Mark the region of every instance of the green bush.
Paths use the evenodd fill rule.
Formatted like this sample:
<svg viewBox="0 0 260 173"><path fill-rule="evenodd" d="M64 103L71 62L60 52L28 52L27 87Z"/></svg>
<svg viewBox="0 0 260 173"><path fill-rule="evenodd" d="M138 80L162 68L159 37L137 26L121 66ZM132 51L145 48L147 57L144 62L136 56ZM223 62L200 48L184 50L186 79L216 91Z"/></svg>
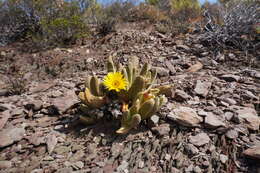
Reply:
<svg viewBox="0 0 260 173"><path fill-rule="evenodd" d="M40 28L40 32L36 33L31 33L32 38L35 43L40 47L47 47L62 46L72 44L74 44L78 38L86 37L89 33L88 27L84 20L82 13L78 4L74 2L69 2L71 3L66 2L59 4L47 0L34 4L39 16L40 16L40 23L39 21Z"/></svg>
<svg viewBox="0 0 260 173"><path fill-rule="evenodd" d="M39 37L43 37L50 43L63 45L66 44L76 43L74 42L79 38L84 37L88 35L88 29L86 25L83 22L80 16L76 15L69 17L62 17L54 18L53 20L49 20L44 18L40 21L41 31L42 29L42 35Z"/></svg>

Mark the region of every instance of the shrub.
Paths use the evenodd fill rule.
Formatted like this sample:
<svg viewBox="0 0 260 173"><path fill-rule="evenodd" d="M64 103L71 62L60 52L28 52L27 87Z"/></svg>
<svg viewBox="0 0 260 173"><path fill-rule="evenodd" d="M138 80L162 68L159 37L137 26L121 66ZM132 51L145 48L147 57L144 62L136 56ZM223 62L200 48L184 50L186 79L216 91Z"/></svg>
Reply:
<svg viewBox="0 0 260 173"><path fill-rule="evenodd" d="M198 0L172 0L171 3L171 12L175 20L178 22L188 21L190 19L198 17L201 13L201 9Z"/></svg>
<svg viewBox="0 0 260 173"><path fill-rule="evenodd" d="M135 18L137 21L146 20L150 21L151 23L155 23L162 22L168 20L168 18L165 13L155 6L147 4L141 4L135 8L133 13L133 17L131 18Z"/></svg>
<svg viewBox="0 0 260 173"><path fill-rule="evenodd" d="M258 42L257 25L258 27L260 22L259 9L260 6L258 2L253 0L249 1L248 0L240 2L234 2L227 7L226 10L222 10L223 14L223 24L214 23L214 20L211 19L211 14L207 15L208 23L205 27L205 32L201 36L200 40L206 45L211 45L214 49L218 48L220 49L229 48L233 48L242 50L253 51L257 50L257 46L259 46Z"/></svg>
<svg viewBox="0 0 260 173"><path fill-rule="evenodd" d="M105 17L103 18L99 20L98 19L97 28L98 35L102 36L102 37L107 35L112 32L116 30L115 29L116 20L110 17Z"/></svg>
<svg viewBox="0 0 260 173"><path fill-rule="evenodd" d="M30 33L33 40L39 47L60 46L71 44L75 43L77 39L89 35L89 30L87 26L84 22L79 6L74 2L65 2L61 4L54 2L56 1L43 0L35 4L35 8L37 12L40 17L40 32L36 33Z"/></svg>
<svg viewBox="0 0 260 173"><path fill-rule="evenodd" d="M133 0L130 0L126 1L123 2L121 1L116 1L113 3L107 6L104 10L104 12L107 16L107 17L116 19L116 20L125 22L128 21L132 21L131 14L130 16L131 11L135 6L135 2Z"/></svg>
<svg viewBox="0 0 260 173"><path fill-rule="evenodd" d="M0 4L0 24L1 22L0 29L0 44L6 44L17 40L26 36L27 31L37 30L38 26L38 20L37 16L33 13L32 6L32 5L29 1L23 0L19 1L7 0Z"/></svg>

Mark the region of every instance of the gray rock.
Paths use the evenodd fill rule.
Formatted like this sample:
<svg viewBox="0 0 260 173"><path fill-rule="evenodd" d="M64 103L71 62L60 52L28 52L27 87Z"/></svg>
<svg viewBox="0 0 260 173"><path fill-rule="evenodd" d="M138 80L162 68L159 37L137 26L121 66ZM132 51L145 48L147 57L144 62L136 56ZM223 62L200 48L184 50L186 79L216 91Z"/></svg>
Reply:
<svg viewBox="0 0 260 173"><path fill-rule="evenodd" d="M23 128L10 128L6 129L3 129L0 133L0 148L5 147L14 143L15 142L19 141L24 138L25 133L25 129Z"/></svg>
<svg viewBox="0 0 260 173"><path fill-rule="evenodd" d="M201 80L197 80L196 85L194 90L196 94L206 97L208 93L210 88L211 88L212 83L211 82L207 82L203 81L203 83Z"/></svg>
<svg viewBox="0 0 260 173"><path fill-rule="evenodd" d="M44 144L45 142L45 137L42 137L42 134L38 133L34 133L33 135L28 138L29 142L35 146L39 146L40 144Z"/></svg>
<svg viewBox="0 0 260 173"><path fill-rule="evenodd" d="M22 115L24 113L24 109L22 108L16 108L12 110L11 113L13 116Z"/></svg>
<svg viewBox="0 0 260 173"><path fill-rule="evenodd" d="M243 152L244 155L253 159L259 160L260 162L260 145L256 146L254 146L248 149Z"/></svg>
<svg viewBox="0 0 260 173"><path fill-rule="evenodd" d="M220 154L219 157L220 161L224 164L228 161L228 156L224 155L225 154Z"/></svg>
<svg viewBox="0 0 260 173"><path fill-rule="evenodd" d="M96 164L100 167L104 167L106 164L107 163L100 161L102 162L96 162Z"/></svg>
<svg viewBox="0 0 260 173"><path fill-rule="evenodd" d="M118 166L116 170L120 172L121 171L123 171L127 170L129 163L127 161L123 160L121 164Z"/></svg>
<svg viewBox="0 0 260 173"><path fill-rule="evenodd" d="M42 159L45 161L53 161L54 159L54 158L50 156L47 156Z"/></svg>
<svg viewBox="0 0 260 173"><path fill-rule="evenodd" d="M241 118L243 120L245 121L245 125L251 130L258 130L260 125L260 119L257 114L256 110L254 108L246 107L234 107L238 110L235 111L237 114L235 118L236 118L239 122Z"/></svg>
<svg viewBox="0 0 260 173"><path fill-rule="evenodd" d="M84 163L81 161L79 161L72 164L72 166L76 169L82 169L84 167Z"/></svg>
<svg viewBox="0 0 260 173"><path fill-rule="evenodd" d="M257 100L260 98L256 96L250 91L246 90L244 90L244 94L243 92L242 97L244 97L246 99L253 99Z"/></svg>
<svg viewBox="0 0 260 173"><path fill-rule="evenodd" d="M217 118L217 116L211 112L208 112L207 116L205 118L205 124L207 128L212 128L212 129L220 127L224 127L226 126L224 122Z"/></svg>
<svg viewBox="0 0 260 173"><path fill-rule="evenodd" d="M0 57L4 57L8 54L4 51L1 51L0 53Z"/></svg>
<svg viewBox="0 0 260 173"><path fill-rule="evenodd" d="M6 161L2 160L4 161L0 161L0 170L3 169L7 169L12 167L12 162L10 161Z"/></svg>
<svg viewBox="0 0 260 173"><path fill-rule="evenodd" d="M224 81L233 82L238 82L240 80L240 76L229 74L225 75L223 75L219 78L226 80Z"/></svg>
<svg viewBox="0 0 260 173"><path fill-rule="evenodd" d="M70 151L70 147L64 146L57 146L54 150L55 153L59 155L61 155L65 153L68 153Z"/></svg>
<svg viewBox="0 0 260 173"><path fill-rule="evenodd" d="M161 67L157 67L154 69L156 69L159 76L162 77L169 76L169 70L165 68Z"/></svg>
<svg viewBox="0 0 260 173"><path fill-rule="evenodd" d="M7 110L3 112L0 112L0 129L3 129L8 120L11 116L10 112L11 111Z"/></svg>
<svg viewBox="0 0 260 173"><path fill-rule="evenodd" d="M72 163L68 161L66 161L62 164L66 167L68 167L72 166Z"/></svg>
<svg viewBox="0 0 260 173"><path fill-rule="evenodd" d="M203 110L199 110L198 113L198 115L202 117L206 117L208 114L209 113Z"/></svg>
<svg viewBox="0 0 260 173"><path fill-rule="evenodd" d="M95 173L104 173L104 170L101 168L93 168L92 170L91 168L91 171L88 172ZM113 172L116 173L118 172Z"/></svg>
<svg viewBox="0 0 260 173"><path fill-rule="evenodd" d="M230 121L233 117L234 114L231 112L226 112L225 111L224 116L226 119L226 120Z"/></svg>
<svg viewBox="0 0 260 173"><path fill-rule="evenodd" d="M50 154L52 153L58 141L55 134L51 133L46 137L46 142L49 155Z"/></svg>
<svg viewBox="0 0 260 173"><path fill-rule="evenodd" d="M176 73L176 69L175 68L170 61L166 61L165 64L169 70L170 70L171 74L175 74Z"/></svg>
<svg viewBox="0 0 260 173"><path fill-rule="evenodd" d="M9 89L0 89L0 96L7 96L9 91L7 90Z"/></svg>
<svg viewBox="0 0 260 173"><path fill-rule="evenodd" d="M230 98L224 98L223 101L224 101L231 105L236 105L237 103L234 99Z"/></svg>
<svg viewBox="0 0 260 173"><path fill-rule="evenodd" d="M64 97L54 99L52 103L58 110L59 111L61 112L59 113L63 113L65 112L75 104L79 102L78 98L74 92L75 91L72 90L68 91Z"/></svg>
<svg viewBox="0 0 260 173"><path fill-rule="evenodd" d="M188 51L189 53L191 49L187 46L186 45L178 44L180 45L176 45L176 49L183 50L183 51L188 53Z"/></svg>
<svg viewBox="0 0 260 173"><path fill-rule="evenodd" d="M42 169L35 169L30 172L31 173L44 173L44 170Z"/></svg>
<svg viewBox="0 0 260 173"><path fill-rule="evenodd" d="M172 120L175 121L180 124L189 127L195 127L199 126L199 123L202 122L202 118L197 115L196 111L191 108L187 107L180 107L175 109L171 112L169 114L167 117Z"/></svg>
<svg viewBox="0 0 260 173"><path fill-rule="evenodd" d="M39 83L35 84L35 86L29 88L29 93L36 93L45 91L49 89L55 85L57 83L54 82L52 83Z"/></svg>
<svg viewBox="0 0 260 173"><path fill-rule="evenodd" d="M155 127L154 126L151 130L158 134L160 136L165 136L169 135L170 129L170 125L168 124L160 124L159 126Z"/></svg>
<svg viewBox="0 0 260 173"><path fill-rule="evenodd" d="M182 90L178 90L178 88L175 92L175 94L174 99L178 101L182 101L180 102L185 101L186 101L190 99L191 97L191 96L187 94L187 93Z"/></svg>
<svg viewBox="0 0 260 173"><path fill-rule="evenodd" d="M190 143L192 143L194 145L200 147L198 146L202 146L210 142L210 140L209 136L205 133L200 133L194 136L190 136L189 139Z"/></svg>
<svg viewBox="0 0 260 173"><path fill-rule="evenodd" d="M236 139L238 136L239 135L237 131L233 129L229 130L228 130L225 135L226 135L227 138L232 139Z"/></svg>
<svg viewBox="0 0 260 173"><path fill-rule="evenodd" d="M42 106L43 106L43 102L40 100L34 100L32 104L33 104L33 109L34 111L38 111L41 110Z"/></svg>
<svg viewBox="0 0 260 173"><path fill-rule="evenodd" d="M144 169L144 160L143 162L142 160L138 162L138 168L142 169L143 167Z"/></svg>
<svg viewBox="0 0 260 173"><path fill-rule="evenodd" d="M169 161L171 159L171 155L170 154L166 154L165 156L165 160Z"/></svg>
<svg viewBox="0 0 260 173"><path fill-rule="evenodd" d="M66 167L68 168L62 168L56 171L58 172L55 173L72 173L73 171L74 170L70 167Z"/></svg>
<svg viewBox="0 0 260 173"><path fill-rule="evenodd" d="M79 161L86 155L84 151L82 150L78 150L77 152L73 154L71 158L69 160L73 162ZM91 154L87 156L87 158L88 156L90 160L92 156L93 157L94 157L93 153L91 156Z"/></svg>
<svg viewBox="0 0 260 173"><path fill-rule="evenodd" d="M153 115L150 119L153 123L154 125L158 124L159 120L159 116L155 115Z"/></svg>
<svg viewBox="0 0 260 173"><path fill-rule="evenodd" d="M199 151L197 147L196 147L192 144L186 144L184 147L187 153L191 155L195 155L199 153Z"/></svg>
<svg viewBox="0 0 260 173"><path fill-rule="evenodd" d="M202 171L200 167L199 166L195 166L193 169L193 172L196 173L202 173Z"/></svg>

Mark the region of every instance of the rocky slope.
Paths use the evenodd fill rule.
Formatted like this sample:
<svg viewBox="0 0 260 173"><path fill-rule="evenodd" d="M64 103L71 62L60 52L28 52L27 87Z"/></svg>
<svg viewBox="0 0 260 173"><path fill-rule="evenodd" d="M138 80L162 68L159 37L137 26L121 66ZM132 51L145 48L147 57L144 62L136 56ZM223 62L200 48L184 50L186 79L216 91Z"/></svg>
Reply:
<svg viewBox="0 0 260 173"><path fill-rule="evenodd" d="M23 53L14 45L1 48L0 65L0 91L0 172L30 172L34 173L51 172L89 172L93 173L110 172L197 172L260 172L260 137L259 133L260 119L260 82L259 61L252 55L245 56L242 52L232 50L217 54L209 50L198 42L196 35L189 35L174 37L151 31L139 30L121 30L98 40L86 42L84 46L80 46L68 49L58 49L37 53ZM169 102L155 115L148 122L143 122L139 128L132 131L126 135L118 135L114 132L119 126L119 122L109 120L105 120L95 125L86 127L78 122L77 108L79 101L75 94L87 75L93 73L99 76L106 75L104 61L109 55L113 55L119 62L124 63L132 56L138 56L142 62L150 62L159 72L158 83L174 83L176 87L173 92L168 95ZM103 112L103 116L121 114L112 108L107 112Z"/></svg>

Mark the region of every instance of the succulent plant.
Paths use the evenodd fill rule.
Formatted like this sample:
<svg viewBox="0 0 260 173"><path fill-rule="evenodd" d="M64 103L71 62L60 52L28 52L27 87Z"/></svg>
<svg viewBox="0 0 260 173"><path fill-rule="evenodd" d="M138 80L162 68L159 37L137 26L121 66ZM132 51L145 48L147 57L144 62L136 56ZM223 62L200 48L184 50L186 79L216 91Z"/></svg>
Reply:
<svg viewBox="0 0 260 173"><path fill-rule="evenodd" d="M118 133L122 134L126 133L133 128L135 128L141 121L149 118L156 113L165 102L167 102L167 101L166 97L162 95L160 96L156 96L152 95L151 98L149 95L148 98L144 98L142 97L147 97L147 93L143 93L132 105L128 111L123 112L121 123L121 128L116 131ZM139 100L141 99L142 101Z"/></svg>
<svg viewBox="0 0 260 173"><path fill-rule="evenodd" d="M100 80L95 76L89 77L86 79L84 92L80 92L78 95L82 103L81 108L87 115L88 109L96 109L106 105L107 101L115 98L111 96L111 90L114 90L113 94L116 94L117 98L122 105L121 128L116 131L117 133L122 134L126 133L133 128L137 127L139 123L143 120L149 119L153 115L160 109L163 104L167 102L167 98L163 95L169 95L173 86L171 85L165 85L157 87L154 87L156 80L157 73L156 70L152 69L150 65L146 63L139 69L139 62L138 57L132 57L129 61L127 66L123 67L120 63L116 65L113 61L112 56L109 56L107 64L107 69L108 75L104 78L104 82L100 82ZM94 116L81 115L80 120L86 124L91 124L95 123L99 119Z"/></svg>

